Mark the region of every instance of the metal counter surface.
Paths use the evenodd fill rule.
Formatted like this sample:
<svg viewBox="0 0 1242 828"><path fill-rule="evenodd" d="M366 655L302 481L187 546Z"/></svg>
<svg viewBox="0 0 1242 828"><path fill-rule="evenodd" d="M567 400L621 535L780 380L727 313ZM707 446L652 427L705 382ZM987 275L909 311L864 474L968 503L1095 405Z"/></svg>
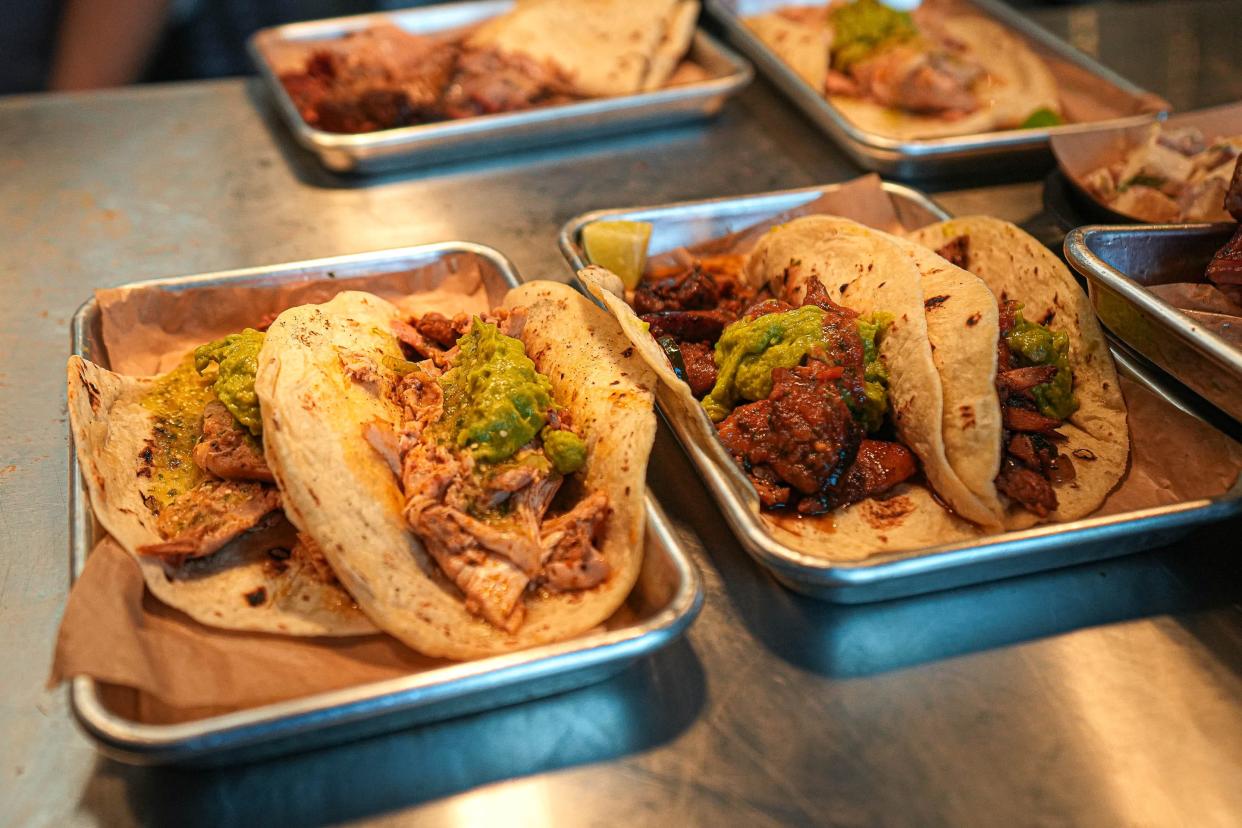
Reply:
<svg viewBox="0 0 1242 828"><path fill-rule="evenodd" d="M69 717L64 692L43 687L67 586L67 438L63 370L70 314L92 289L148 277L224 269L460 237L503 249L527 276L568 277L554 241L562 221L589 209L809 185L852 177L856 170L762 80L729 105L715 122L566 148L365 180L335 177L294 146L255 82L234 80L87 94L0 100L0 706L0 825L316 823L417 818L425 825L506 824L939 824L1228 825L1242 814L1242 588L1237 522L1197 534L1174 547L1093 565L901 601L852 608L823 605L781 589L739 548L667 429L658 438L649 480L704 571L705 611L685 640L608 682L562 696L269 763L216 771L142 770L100 758ZM1234 27L1242 2L1193 1L1039 9L1035 18L1183 108L1242 98L1242 66ZM948 209L1039 222L1039 183L959 181L938 197Z"/></svg>

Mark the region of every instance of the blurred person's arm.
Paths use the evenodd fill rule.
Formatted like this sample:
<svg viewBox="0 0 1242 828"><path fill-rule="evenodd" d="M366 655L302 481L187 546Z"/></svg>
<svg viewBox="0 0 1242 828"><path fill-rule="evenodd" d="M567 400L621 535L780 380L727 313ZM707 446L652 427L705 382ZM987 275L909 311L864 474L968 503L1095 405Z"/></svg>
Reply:
<svg viewBox="0 0 1242 828"><path fill-rule="evenodd" d="M91 89L129 84L139 79L157 44L169 11L170 0L66 0L61 15L49 79L49 88L53 90Z"/></svg>

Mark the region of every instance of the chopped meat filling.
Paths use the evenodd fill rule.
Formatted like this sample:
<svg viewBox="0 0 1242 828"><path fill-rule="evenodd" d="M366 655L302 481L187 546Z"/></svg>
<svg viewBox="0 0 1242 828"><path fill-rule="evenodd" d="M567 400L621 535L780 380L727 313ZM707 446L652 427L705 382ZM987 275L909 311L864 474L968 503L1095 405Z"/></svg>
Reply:
<svg viewBox="0 0 1242 828"><path fill-rule="evenodd" d="M463 47L457 38L427 37L410 34L392 26L378 26L345 36L329 46L313 50L299 70L282 73L279 79L303 118L311 126L335 133L361 133L569 102L580 98L567 78L553 66L519 54Z"/></svg>
<svg viewBox="0 0 1242 828"><path fill-rule="evenodd" d="M954 238L935 251L940 256L960 268L969 270L969 235L961 235Z"/></svg>
<svg viewBox="0 0 1242 828"><path fill-rule="evenodd" d="M157 528L164 542L138 547L139 554L180 559L203 557L218 550L239 535L257 525L262 518L280 507L280 497L275 488L256 482L212 479L204 482L180 495L161 511L157 519Z"/></svg>
<svg viewBox="0 0 1242 828"><path fill-rule="evenodd" d="M1000 471L995 480L998 491L1041 518L1056 510L1058 502L1053 484L1073 480L1075 473L1069 457L1059 454L1053 441L1063 439L1057 430L1063 421L1044 416L1037 410L1031 388L1052 381L1058 371L1055 365L1015 367L1013 355L1004 337L1013 329L1018 308L1015 301L1003 301L999 307L998 371L995 383L1001 404L1003 457Z"/></svg>
<svg viewBox="0 0 1242 828"><path fill-rule="evenodd" d="M715 384L718 372L714 359L714 350L711 344L703 342L685 342L679 347L686 374L685 378L696 398L701 398L707 394Z"/></svg>
<svg viewBox="0 0 1242 828"><path fill-rule="evenodd" d="M541 452L534 441L507 461L492 467L475 461L471 455L440 443L427 431L444 416L443 393L434 376L422 369L436 370L426 362L403 378L398 389L403 409L402 433L396 438L401 457L400 478L406 501L403 514L438 568L462 591L467 610L506 632L515 632L524 621L524 593L541 586L554 591L588 589L606 580L611 569L594 544L609 510L608 498L603 492L591 492L564 514L549 517L548 510L564 479L545 462L537 462ZM381 429L371 429L367 438L383 456L391 443ZM548 424L558 430L572 426L567 411L549 411ZM524 317L513 320L519 326Z"/></svg>
<svg viewBox="0 0 1242 828"><path fill-rule="evenodd" d="M274 480L272 473L267 465L260 445L236 419L220 401L212 401L204 408L201 438L193 449L192 457L195 464L219 478L230 480L251 480L269 482Z"/></svg>

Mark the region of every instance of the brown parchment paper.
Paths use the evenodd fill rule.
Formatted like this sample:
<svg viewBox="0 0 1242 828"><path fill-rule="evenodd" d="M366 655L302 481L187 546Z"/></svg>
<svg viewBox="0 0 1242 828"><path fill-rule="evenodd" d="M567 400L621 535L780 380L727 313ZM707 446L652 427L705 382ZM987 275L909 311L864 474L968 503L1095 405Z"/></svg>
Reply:
<svg viewBox="0 0 1242 828"><path fill-rule="evenodd" d="M1092 517L1118 514L1142 509L1220 496L1231 490L1242 473L1242 445L1206 423L1182 411L1138 383L1122 375L1121 384L1127 407L1131 441L1131 452L1125 476ZM822 214L843 216L875 228L898 234L916 227L903 228L890 197L882 188L880 176L871 174L850 181L836 191L728 235L660 253L649 260L648 271L689 263L699 256L747 253L768 229L804 215Z"/></svg>
<svg viewBox="0 0 1242 828"><path fill-rule="evenodd" d="M451 663L422 656L384 634L346 638L300 638L212 629L155 600L145 589L139 566L110 538L104 537L92 550L83 571L71 590L58 636L49 682L53 685L82 674L103 682L102 696L115 712L151 724L177 722L417 673ZM260 325L288 306L326 301L344 289L365 289L388 299L409 312L480 313L500 303L503 294L482 277L490 263L468 253L452 253L425 267L396 269L379 265L342 267L331 279L278 275L240 283L132 287L96 291L110 368L126 374L152 374L174 367L191 347L245 327ZM625 605L605 626L612 629L633 621L634 611Z"/></svg>
<svg viewBox="0 0 1242 828"><path fill-rule="evenodd" d="M1125 128L1105 128L1056 134L1051 137L1050 145L1059 167L1075 187L1103 209L1140 221L1142 217L1125 214L1098 199L1085 185L1086 177L1095 170L1122 160L1131 149L1141 143L1147 134L1149 124ZM1209 138L1242 133L1242 102L1172 115L1165 122L1165 128L1197 127Z"/></svg>

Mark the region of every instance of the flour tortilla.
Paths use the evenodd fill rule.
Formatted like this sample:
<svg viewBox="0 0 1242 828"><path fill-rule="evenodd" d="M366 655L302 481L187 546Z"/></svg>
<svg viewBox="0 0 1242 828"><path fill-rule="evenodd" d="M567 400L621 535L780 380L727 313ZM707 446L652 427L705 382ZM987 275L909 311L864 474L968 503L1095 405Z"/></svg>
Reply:
<svg viewBox="0 0 1242 828"><path fill-rule="evenodd" d="M789 18L777 11L744 19L744 24L786 64L818 93L822 94L826 86L832 31L824 21L814 24Z"/></svg>
<svg viewBox="0 0 1242 828"><path fill-rule="evenodd" d="M522 54L552 64L565 72L579 92L589 96L618 96L658 88L666 82L689 47L698 14L698 0L519 0L513 10L483 24L468 39L469 46Z"/></svg>
<svg viewBox="0 0 1242 828"><path fill-rule="evenodd" d="M1069 360L1074 372L1074 391L1080 406L1059 430L1067 439L1059 449L1070 456L1077 475L1072 482L1055 485L1059 506L1046 520L1056 522L1078 519L1096 510L1125 473L1129 452L1129 434L1125 404L1107 342L1087 297L1059 258L1034 238L1009 222L984 216L954 219L925 227L910 234L910 239L934 250L957 236L969 236L967 268L986 283L1000 302L1010 298L1022 304L1024 319L1043 323L1045 319L1053 330L1065 330L1070 337ZM1025 528L1040 521L1035 515L1013 504L1009 507L1005 527L1012 529Z"/></svg>
<svg viewBox="0 0 1242 828"><path fill-rule="evenodd" d="M620 607L639 576L643 551L645 471L655 429L652 395L653 377L638 358L624 355L625 339L613 321L566 285L536 281L508 293L505 308L525 307L529 313L521 338L536 367L550 378L557 403L568 408L588 447L584 484L607 492L612 508L600 550L612 569L608 580L591 590L526 597L526 620L510 635L467 612L461 594L442 575L403 520L403 497L396 477L363 436L363 425L378 420L397 428L400 414L385 392L397 377L382 365L383 355L402 355L388 323L402 315L395 306L370 294L346 291L324 305L291 308L273 322L260 355L256 390L263 406L266 458L281 483L290 520L314 537L343 582L379 627L426 655L458 659L478 658L568 638L600 625ZM351 360L373 359L380 379L377 383L352 382L343 371L340 353L347 352Z"/></svg>
<svg viewBox="0 0 1242 828"><path fill-rule="evenodd" d="M864 314L882 311L897 317L879 346L891 375L889 391L900 441L915 453L932 487L959 516L985 527L1000 528L1001 510L992 481L999 468L999 410L994 389L997 321L995 300L978 279L940 260L945 267L929 268L919 247L845 218L819 215L802 217L765 234L747 260L746 273L754 286L770 285L775 294L801 299L811 278L822 282L831 300ZM793 283L784 283L786 271L794 275ZM975 326L965 320L977 316Z"/></svg>
<svg viewBox="0 0 1242 828"><path fill-rule="evenodd" d="M266 551L276 546L290 548L296 540L288 523L282 517L243 535L210 556L175 564L137 553L137 548L163 540L156 528L157 517L145 504L152 478L139 476L139 456L152 435L155 420L140 401L157 378L121 376L74 355L68 362L68 406L77 456L96 518L139 565L149 590L157 599L210 627L305 636L345 636L377 632L339 584L325 584L294 557L282 572L276 572ZM262 587L264 600L256 606L246 598Z"/></svg>

